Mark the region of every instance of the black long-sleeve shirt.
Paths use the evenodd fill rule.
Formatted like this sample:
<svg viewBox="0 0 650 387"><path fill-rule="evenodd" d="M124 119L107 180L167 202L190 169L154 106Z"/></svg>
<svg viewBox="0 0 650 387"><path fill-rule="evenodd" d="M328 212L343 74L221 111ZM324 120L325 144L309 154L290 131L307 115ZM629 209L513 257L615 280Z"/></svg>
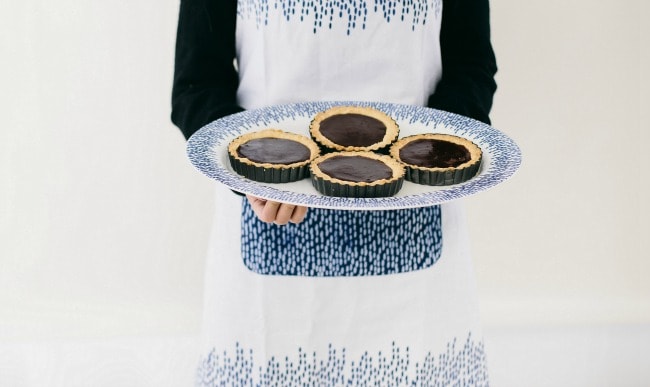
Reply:
<svg viewBox="0 0 650 387"><path fill-rule="evenodd" d="M234 65L236 55L235 40L236 12L237 0L181 0L176 44L175 67L172 95L172 122L181 129L186 138L205 125L218 118L244 110L237 102L238 75ZM440 36L442 63L442 76L434 92L428 99L427 106L467 116L490 124L489 115L496 86L494 76L497 70L495 57L490 39L489 8L488 0L443 0L443 10Z"/></svg>

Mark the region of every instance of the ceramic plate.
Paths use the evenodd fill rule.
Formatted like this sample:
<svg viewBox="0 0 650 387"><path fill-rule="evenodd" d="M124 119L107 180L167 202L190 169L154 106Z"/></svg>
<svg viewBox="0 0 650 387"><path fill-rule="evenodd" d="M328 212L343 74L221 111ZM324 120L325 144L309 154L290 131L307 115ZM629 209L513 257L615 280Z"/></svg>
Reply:
<svg viewBox="0 0 650 387"><path fill-rule="evenodd" d="M412 208L433 205L480 193L508 179L518 168L521 162L521 152L515 142L503 133L484 123L459 115L424 107L385 103L339 101L341 102L314 102L281 105L246 111L221 118L203 127L190 138L187 145L188 156L195 167L207 176L224 184L233 190L267 199L312 207L353 210L371 210ZM227 145L236 137L244 133L272 127L309 136L309 124L313 116L319 112L336 105L370 106L383 111L396 120L400 128L400 138L410 135L430 132L451 134L467 138L477 144L483 150L483 159L478 174L467 182L449 186L426 186L405 181L402 188L396 196L383 198L341 198L324 196L315 190L308 179L286 184L271 184L255 182L239 175L231 168L227 153Z"/></svg>

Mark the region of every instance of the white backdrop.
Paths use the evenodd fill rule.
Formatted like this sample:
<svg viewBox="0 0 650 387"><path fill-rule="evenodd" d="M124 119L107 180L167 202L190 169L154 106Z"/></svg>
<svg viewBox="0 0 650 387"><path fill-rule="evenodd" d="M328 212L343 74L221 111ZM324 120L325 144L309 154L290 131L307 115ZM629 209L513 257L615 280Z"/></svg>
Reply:
<svg viewBox="0 0 650 387"><path fill-rule="evenodd" d="M203 256L211 220L212 183L193 169L185 157L185 141L169 119L173 57L178 1L147 0L98 2L26 0L0 3L0 107L2 122L0 129L0 343L27 340L196 334L201 318ZM523 168L507 183L467 200L484 323L489 327L554 326L633 325L650 324L650 266L648 262L649 198L647 145L649 141L648 28L640 19L649 12L647 2L624 0L618 2L589 0L532 2L512 0L492 0L493 41L500 69L492 124L515 139L524 151Z"/></svg>

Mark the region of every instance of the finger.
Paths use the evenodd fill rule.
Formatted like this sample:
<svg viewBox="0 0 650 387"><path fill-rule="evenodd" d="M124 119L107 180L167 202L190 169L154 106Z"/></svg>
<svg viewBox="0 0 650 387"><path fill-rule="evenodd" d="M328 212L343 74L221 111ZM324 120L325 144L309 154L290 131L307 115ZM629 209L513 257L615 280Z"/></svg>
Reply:
<svg viewBox="0 0 650 387"><path fill-rule="evenodd" d="M268 223L274 223L280 225L284 225L289 222L298 223L302 221L306 215L307 209L306 207L298 206L277 202L267 200L250 195L246 195L256 216L262 221Z"/></svg>
<svg viewBox="0 0 650 387"><path fill-rule="evenodd" d="M259 217L262 215L266 201L266 200L250 195L246 195L246 197L250 204L255 214Z"/></svg>
<svg viewBox="0 0 650 387"><path fill-rule="evenodd" d="M272 223L276 220L278 211L282 203L277 202L273 201L266 201L260 213L258 213L258 217L264 222L268 223Z"/></svg>
<svg viewBox="0 0 650 387"><path fill-rule="evenodd" d="M276 210L273 209L280 203L268 201L251 195L247 195L247 199L248 199L255 214L261 221L268 223L272 223L275 219L275 214Z"/></svg>
<svg viewBox="0 0 650 387"><path fill-rule="evenodd" d="M293 223L299 223L303 221L306 215L307 211L307 207L301 206L296 206L293 211L290 221Z"/></svg>
<svg viewBox="0 0 650 387"><path fill-rule="evenodd" d="M281 225L286 225L291 219L293 214L296 207L295 205L292 205L284 203L278 208L275 219L274 223Z"/></svg>
<svg viewBox="0 0 650 387"><path fill-rule="evenodd" d="M250 195L246 195L246 197L251 205L252 206L263 207L264 203L266 203L266 200L255 196Z"/></svg>

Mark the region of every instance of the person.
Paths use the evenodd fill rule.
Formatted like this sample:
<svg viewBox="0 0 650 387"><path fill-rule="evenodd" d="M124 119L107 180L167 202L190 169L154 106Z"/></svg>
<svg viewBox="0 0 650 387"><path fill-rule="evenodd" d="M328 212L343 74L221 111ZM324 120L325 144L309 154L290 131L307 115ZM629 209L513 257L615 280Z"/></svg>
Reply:
<svg viewBox="0 0 650 387"><path fill-rule="evenodd" d="M375 211L350 211L302 207L241 195L217 183L215 206L215 220L206 262L203 349L195 383L200 386L233 385L323 386L352 385L429 385L488 386L487 364L478 313L475 283L462 200L429 207ZM496 60L490 39L489 0L180 0L172 100L172 120L187 138L211 121L245 110L303 101L373 101L425 106L463 115L488 123L495 89ZM290 269L306 261L322 263L320 270L314 267L298 273Z"/></svg>

